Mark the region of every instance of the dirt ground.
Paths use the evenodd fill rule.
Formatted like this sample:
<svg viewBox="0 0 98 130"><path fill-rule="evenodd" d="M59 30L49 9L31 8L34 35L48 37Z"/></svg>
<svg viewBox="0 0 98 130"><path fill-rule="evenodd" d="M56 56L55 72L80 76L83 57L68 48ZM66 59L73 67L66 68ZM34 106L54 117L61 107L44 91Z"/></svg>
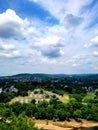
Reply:
<svg viewBox="0 0 98 130"><path fill-rule="evenodd" d="M43 128L45 130L73 130L73 128L88 127L93 127L98 126L98 122L94 122L83 120L81 121L83 122L76 122L76 121L72 119L70 122L66 121L62 122L56 122L48 121L48 122L44 120L43 121L41 120L35 120L35 125L39 128Z"/></svg>

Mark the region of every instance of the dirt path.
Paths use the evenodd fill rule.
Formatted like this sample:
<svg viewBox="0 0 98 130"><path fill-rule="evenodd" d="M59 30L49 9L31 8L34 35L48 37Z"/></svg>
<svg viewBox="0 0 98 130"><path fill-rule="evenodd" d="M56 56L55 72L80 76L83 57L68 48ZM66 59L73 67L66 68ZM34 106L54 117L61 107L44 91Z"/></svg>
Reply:
<svg viewBox="0 0 98 130"><path fill-rule="evenodd" d="M44 128L44 130L73 130L73 128L86 127L93 127L98 126L98 122L95 123L95 122L88 121L84 120L83 119L81 124L81 122L77 122L74 120L69 121L71 122L66 121L62 122L56 122L48 121L48 126L47 123L44 119L43 121L41 120L37 120L36 119L35 124L38 128Z"/></svg>
<svg viewBox="0 0 98 130"><path fill-rule="evenodd" d="M64 128L50 124L49 125L41 124L37 124L38 128L44 128L44 130L72 130L72 128Z"/></svg>
<svg viewBox="0 0 98 130"><path fill-rule="evenodd" d="M47 123L44 119L43 121L41 120L36 120L35 122L35 126L37 126L39 128L44 128L44 130L72 130L72 128L67 128L69 127L64 128L55 124L54 122L50 121L48 121L48 126Z"/></svg>

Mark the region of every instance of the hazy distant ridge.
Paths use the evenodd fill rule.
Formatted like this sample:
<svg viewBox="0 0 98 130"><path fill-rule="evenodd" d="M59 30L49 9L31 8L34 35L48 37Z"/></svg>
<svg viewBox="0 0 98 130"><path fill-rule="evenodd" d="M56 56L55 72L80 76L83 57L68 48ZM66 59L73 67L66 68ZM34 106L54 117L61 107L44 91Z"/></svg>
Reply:
<svg viewBox="0 0 98 130"><path fill-rule="evenodd" d="M22 73L20 74L9 76L1 76L0 79L7 79L5 78L9 79L13 79L14 77L14 79L27 78L43 78L41 79L46 78L63 78L61 77L65 78L63 77L77 78L83 78L94 79L98 79L98 74L50 74L36 73L32 74L26 73Z"/></svg>

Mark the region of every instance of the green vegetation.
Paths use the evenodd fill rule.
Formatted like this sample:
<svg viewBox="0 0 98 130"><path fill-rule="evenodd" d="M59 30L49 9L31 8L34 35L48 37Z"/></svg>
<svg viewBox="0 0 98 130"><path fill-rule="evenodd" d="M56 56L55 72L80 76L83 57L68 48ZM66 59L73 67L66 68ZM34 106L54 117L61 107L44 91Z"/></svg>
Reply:
<svg viewBox="0 0 98 130"><path fill-rule="evenodd" d="M3 115L3 116L0 120L0 130L38 130L38 128L34 126L34 123L31 118L28 117L24 114L26 113L22 113L17 116L15 116L12 112L11 115L7 117ZM40 130L42 130L41 128Z"/></svg>
<svg viewBox="0 0 98 130"><path fill-rule="evenodd" d="M83 98L83 102L87 102L85 103L89 102L88 103L94 100L96 96L95 93L96 92L90 91L92 92L88 92L86 96Z"/></svg>
<svg viewBox="0 0 98 130"><path fill-rule="evenodd" d="M70 100L69 94L66 93L58 100L64 103L68 103Z"/></svg>
<svg viewBox="0 0 98 130"><path fill-rule="evenodd" d="M60 101L56 98L54 97L48 102L44 100L45 101L41 101L36 104L34 103L36 102L31 101L31 103L22 103L16 102L12 104L0 104L0 116L1 118L4 117L7 119L8 118L14 113L14 114L17 118L23 111L27 117L35 117L37 119L45 119L52 120L56 119L61 121L64 120L71 120L69 119L73 118L77 120L80 118L89 120L93 120L98 121L98 104L93 103L89 103L91 102L85 104L81 102L79 102L83 99L79 100L75 94L74 99L76 100L70 100L68 103L64 103ZM82 96L80 95L79 95L80 97Z"/></svg>
<svg viewBox="0 0 98 130"><path fill-rule="evenodd" d="M64 78L64 75L60 76L52 76L52 77L48 75L45 79L43 74L42 79L39 79L39 77L35 78L33 76L33 80L29 75L29 79L25 79L25 77L20 78L17 76L15 76L19 78L15 78L10 79L8 78L0 79L0 87L2 87L2 91L0 94L0 130L25 130L23 129L30 130L37 130L39 129L35 128L34 124L32 120L33 117L37 119L43 119L56 121L57 120L61 121L66 120L70 121L69 120L73 118L77 120L82 119L84 119L98 121L98 78L96 78L89 76L73 76L75 77L65 76ZM48 92L45 96L46 99L51 99L47 101L46 100L36 103L35 99L32 98L31 102L27 103L23 103L17 102L10 104L9 101L13 98L19 96L24 96L28 95L28 91L34 91L34 94L44 94L44 90L50 91L54 93L62 96L62 97L58 99L55 95L50 96ZM11 89L11 85L19 91L16 92ZM40 92L35 91L33 90L40 88ZM20 77L24 75L19 75Z"/></svg>

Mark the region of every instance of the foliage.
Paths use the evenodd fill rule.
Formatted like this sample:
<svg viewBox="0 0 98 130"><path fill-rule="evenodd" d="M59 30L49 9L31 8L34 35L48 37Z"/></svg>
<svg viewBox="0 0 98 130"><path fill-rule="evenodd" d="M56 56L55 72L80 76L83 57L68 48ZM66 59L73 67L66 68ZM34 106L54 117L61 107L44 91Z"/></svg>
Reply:
<svg viewBox="0 0 98 130"><path fill-rule="evenodd" d="M34 122L33 124L32 119L26 116L25 113L23 113L17 116L13 115L8 119L0 121L0 130L38 130L38 128L34 126Z"/></svg>
<svg viewBox="0 0 98 130"><path fill-rule="evenodd" d="M53 119L62 120L70 120L70 118L74 118L76 119L81 118L89 120L93 120L98 121L98 91L94 91L98 89L98 74L97 76L95 75L96 79L92 76L86 75L85 76L81 75L63 76L64 75L59 76L55 75L50 76L49 74L48 76L44 75L37 78L41 78L41 80L36 80L35 82L34 77L26 75L26 80L23 75L18 76L20 77L17 76L11 79L7 78L3 79L0 80L0 89L2 86L3 92L0 93L0 117L2 117L2 121L0 121L0 127L2 126L1 130L18 129L19 123L17 120L19 119L24 122L28 120L32 117L35 117L36 119L40 119L55 120ZM41 101L36 104L34 99L29 103L22 103L16 102L12 104L8 104L11 98L20 95L24 96L27 95L28 90L32 90L32 91L37 88L41 89L40 93L42 94L44 90L47 90L63 96L64 97L60 100L59 100L53 95L49 102L45 101ZM9 87L13 85L18 89L18 93L12 92L8 92L10 91L5 92L6 88L11 88ZM4 121L10 118L12 123L8 124ZM23 115L20 114L23 112L25 113L24 119L21 119ZM50 95L46 95L46 99L50 97ZM17 121L17 127L13 124ZM39 93L36 91L34 91L34 93ZM24 128L26 128L25 124L24 123ZM13 118L12 117L11 119L12 115L14 115Z"/></svg>
<svg viewBox="0 0 98 130"><path fill-rule="evenodd" d="M86 96L83 98L83 102L90 103L88 102L93 102L91 101L95 99L95 92L91 91L92 92L88 92Z"/></svg>

